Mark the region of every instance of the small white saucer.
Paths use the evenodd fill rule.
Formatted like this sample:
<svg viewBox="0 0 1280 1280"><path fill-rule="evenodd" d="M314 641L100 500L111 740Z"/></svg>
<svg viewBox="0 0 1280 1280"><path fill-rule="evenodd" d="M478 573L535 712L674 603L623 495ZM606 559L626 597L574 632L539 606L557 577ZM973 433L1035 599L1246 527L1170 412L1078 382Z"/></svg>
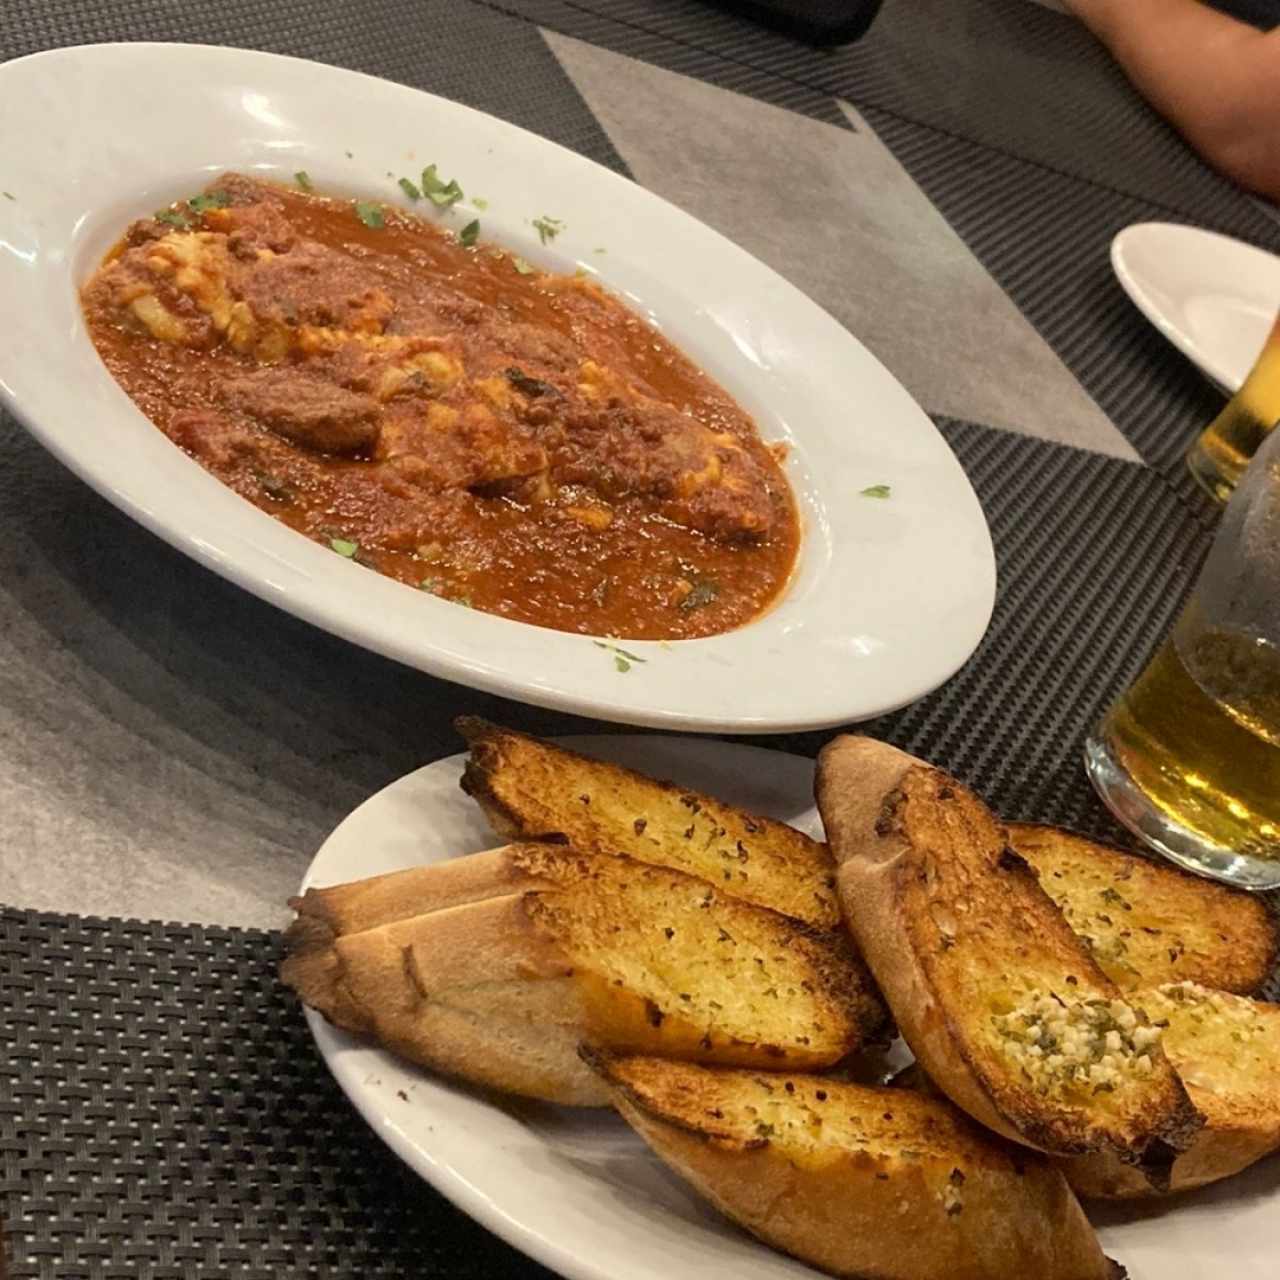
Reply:
<svg viewBox="0 0 1280 1280"><path fill-rule="evenodd" d="M1230 237L1183 225L1164 223L1140 223L1126 228L1114 237L1111 248L1111 263L1124 290L1147 318L1218 387L1231 396L1243 383L1264 343L1280 307L1280 257Z"/></svg>

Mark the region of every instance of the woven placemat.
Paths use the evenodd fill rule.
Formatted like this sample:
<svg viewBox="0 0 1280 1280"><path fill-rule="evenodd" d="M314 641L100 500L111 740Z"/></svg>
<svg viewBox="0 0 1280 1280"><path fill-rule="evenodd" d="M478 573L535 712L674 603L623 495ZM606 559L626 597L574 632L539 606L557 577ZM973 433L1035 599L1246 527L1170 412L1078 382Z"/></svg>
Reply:
<svg viewBox="0 0 1280 1280"><path fill-rule="evenodd" d="M275 979L280 939L262 932L88 919L0 909L0 1214L14 1280L179 1280L184 1277L456 1277L460 1280L509 1280L550 1275L458 1212L410 1172L376 1139L333 1083L312 1042L297 1004Z"/></svg>
<svg viewBox="0 0 1280 1280"><path fill-rule="evenodd" d="M262 932L82 918L0 909L0 1221L12 1280L185 1280L235 1276L244 1280L284 1280L289 1277L449 1277L453 1280L538 1280L551 1274L485 1232L413 1175L377 1140L331 1081L291 996L275 980L280 938Z"/></svg>

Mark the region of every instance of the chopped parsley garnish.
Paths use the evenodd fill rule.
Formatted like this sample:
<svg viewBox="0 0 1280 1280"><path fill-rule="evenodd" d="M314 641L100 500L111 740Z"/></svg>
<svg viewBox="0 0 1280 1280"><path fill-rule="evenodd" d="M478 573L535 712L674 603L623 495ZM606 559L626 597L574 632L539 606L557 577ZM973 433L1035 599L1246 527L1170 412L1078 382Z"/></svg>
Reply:
<svg viewBox="0 0 1280 1280"><path fill-rule="evenodd" d="M312 182L307 171L303 170L295 172L294 177L296 185L302 190L306 192L310 192L314 190Z"/></svg>
<svg viewBox="0 0 1280 1280"><path fill-rule="evenodd" d="M459 241L465 247L472 247L477 241L480 229L479 219L472 221L462 228L459 234Z"/></svg>
<svg viewBox="0 0 1280 1280"><path fill-rule="evenodd" d="M5 190L2 194L7 199L11 201L16 201L16 197L9 191Z"/></svg>
<svg viewBox="0 0 1280 1280"><path fill-rule="evenodd" d="M359 545L354 541L336 537L332 537L329 543L332 550L345 558L354 559L359 551Z"/></svg>
<svg viewBox="0 0 1280 1280"><path fill-rule="evenodd" d="M472 203L478 211L485 211L489 206L489 202L484 197L472 196Z"/></svg>
<svg viewBox="0 0 1280 1280"><path fill-rule="evenodd" d="M345 155L349 160L354 158L353 152L349 150L345 150Z"/></svg>
<svg viewBox="0 0 1280 1280"><path fill-rule="evenodd" d="M630 660L642 664L648 660L625 650L614 644L600 640L594 640L593 642L597 647L617 653Z"/></svg>
<svg viewBox="0 0 1280 1280"><path fill-rule="evenodd" d="M593 249L593 253L602 255L607 253L607 249L604 247L597 247Z"/></svg>
<svg viewBox="0 0 1280 1280"><path fill-rule="evenodd" d="M421 191L413 181L406 177L399 177L398 184L410 200L417 202L421 197Z"/></svg>
<svg viewBox="0 0 1280 1280"><path fill-rule="evenodd" d="M615 645L599 640L594 640L593 644L613 654L614 664L616 670L622 674L630 671L633 663L643 664L648 660Z"/></svg>
<svg viewBox="0 0 1280 1280"><path fill-rule="evenodd" d="M188 206L197 214L201 214L210 209L223 208L230 204L231 197L225 191L215 191L210 193L197 195L187 201Z"/></svg>
<svg viewBox="0 0 1280 1280"><path fill-rule="evenodd" d="M890 497L891 489L888 484L878 484L867 487L860 491L860 496L882 499L886 499Z"/></svg>
<svg viewBox="0 0 1280 1280"><path fill-rule="evenodd" d="M385 224L385 218L382 206L376 202L357 201L355 205L356 214L364 225L372 229L382 229Z"/></svg>
<svg viewBox="0 0 1280 1280"><path fill-rule="evenodd" d="M448 208L462 199L464 194L456 179L445 182L437 175L435 163L424 168L421 181L422 192L438 207Z"/></svg>
<svg viewBox="0 0 1280 1280"><path fill-rule="evenodd" d="M516 271L522 275L526 275L535 273L536 269L524 259L518 256L512 255L512 264Z"/></svg>
<svg viewBox="0 0 1280 1280"><path fill-rule="evenodd" d="M544 244L553 239L565 228L562 220L543 215L542 217L534 219L532 224L539 234L540 240Z"/></svg>
<svg viewBox="0 0 1280 1280"><path fill-rule="evenodd" d="M222 191L215 191L205 194L199 194L179 203L178 206L156 212L153 216L158 221L182 230L190 230L193 224L190 214L200 216L208 210L226 207L231 201L230 195Z"/></svg>
<svg viewBox="0 0 1280 1280"><path fill-rule="evenodd" d="M679 608L684 611L691 611L708 605L714 602L718 597L720 588L717 583L709 579L699 579L694 582L691 590L679 603Z"/></svg>

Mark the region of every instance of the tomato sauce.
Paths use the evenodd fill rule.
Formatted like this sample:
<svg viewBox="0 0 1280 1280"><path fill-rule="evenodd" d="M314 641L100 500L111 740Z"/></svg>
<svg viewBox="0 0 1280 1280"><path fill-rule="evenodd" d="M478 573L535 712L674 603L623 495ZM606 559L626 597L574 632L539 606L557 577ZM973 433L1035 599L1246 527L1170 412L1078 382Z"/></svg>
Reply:
<svg viewBox="0 0 1280 1280"><path fill-rule="evenodd" d="M229 175L212 183L204 199L134 225L83 291L91 338L110 371L156 427L245 499L310 539L415 589L511 619L571 632L621 638L678 639L720 633L748 622L774 603L790 575L800 542L797 512L778 459L731 396L625 305L589 280L540 272L497 245L463 244L457 235L392 208L334 200Z"/></svg>

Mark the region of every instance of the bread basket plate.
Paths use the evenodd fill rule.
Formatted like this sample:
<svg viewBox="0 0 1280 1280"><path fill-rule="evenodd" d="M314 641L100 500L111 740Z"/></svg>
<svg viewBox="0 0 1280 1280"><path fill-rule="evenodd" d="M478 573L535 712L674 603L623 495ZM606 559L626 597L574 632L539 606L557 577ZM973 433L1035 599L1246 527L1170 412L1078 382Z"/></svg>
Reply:
<svg viewBox="0 0 1280 1280"><path fill-rule="evenodd" d="M466 1213L512 1245L571 1280L671 1280L672 1276L731 1275L743 1280L773 1280L818 1275L810 1267L767 1248L729 1223L671 1174L621 1119L605 1111L564 1108L485 1094L425 1072L333 1027L309 1010L306 1016L319 1049L338 1083L379 1137L422 1177ZM1177 1280L1273 1280L1280 1219L1280 1159L1274 1159L1224 1183L1154 1207L1092 1206L1107 1253L1128 1267L1132 1276ZM466 757L460 753L407 775L373 796L341 823L317 853L301 888L341 883L494 847L496 840L477 806L458 787ZM812 802L813 761L744 744L660 736L600 736L566 739L563 745L695 788L818 835L822 826Z"/></svg>
<svg viewBox="0 0 1280 1280"><path fill-rule="evenodd" d="M451 101L357 73L258 52L188 45L126 44L60 49L0 65L0 151L6 156L0 221L0 399L47 448L110 501L186 554L262 598L341 637L425 672L514 699L604 719L690 731L764 732L845 724L907 704L948 679L971 654L985 631L994 601L995 568L987 522L964 472L934 425L900 385L852 335L798 290L727 239L629 180L547 140ZM409 203L389 174L419 171L428 160L486 199L483 212L464 202L436 215L455 229L480 216L485 237L550 270L588 270L665 332L753 414L764 440L783 444L804 530L799 563L779 603L747 626L707 639L627 644L643 661L626 668L590 637L540 628L456 606L368 571L294 532L223 486L150 424L108 373L89 339L76 292L130 221L192 194L226 169L289 182L302 170L322 193ZM529 221L551 212L566 225L544 246ZM859 495L882 484L892 491L887 501Z"/></svg>

